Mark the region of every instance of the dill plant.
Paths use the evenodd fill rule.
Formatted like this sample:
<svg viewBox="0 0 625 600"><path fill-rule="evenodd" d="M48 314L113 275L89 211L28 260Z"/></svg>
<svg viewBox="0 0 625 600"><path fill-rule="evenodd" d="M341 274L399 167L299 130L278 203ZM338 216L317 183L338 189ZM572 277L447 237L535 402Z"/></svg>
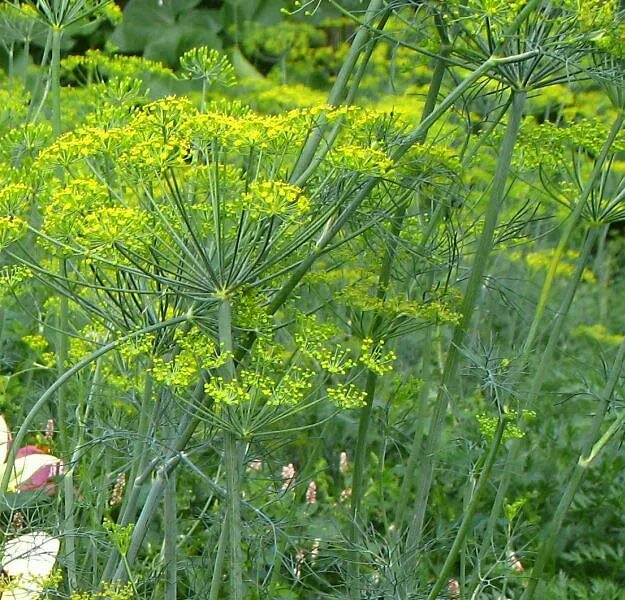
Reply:
<svg viewBox="0 0 625 600"><path fill-rule="evenodd" d="M264 114L210 87L233 84L233 69L225 57L202 47L183 54L177 78L201 81L199 103L186 96L149 97L145 75L173 84L175 73L154 62L94 52L61 59L61 37L107 8L107 2L52 2L8 3L1 24L27 19L32 29L7 40L10 89L22 89L11 62L37 26L47 32L39 84L2 120L1 156L7 167L0 196L0 247L6 262L1 279L19 299L26 296L25 280L42 282L50 294L40 310L57 354L56 377L27 413L8 458L9 464L41 410L53 401L60 431L58 450L67 464L61 505L65 591L72 597L182 597L184 586L235 599L282 593L297 585L301 597L438 597L444 588L478 598L492 590L532 597L543 579L556 538L585 473L616 436L623 414L606 424L624 358L621 344L565 493L536 548L536 562L529 576L514 573L517 535L512 525L530 500L508 498L532 419L568 314L581 287L601 228L623 220L620 166L622 111L615 5L596 12L594 3L412 3L372 0L361 14L333 4L358 27L325 103ZM539 296L530 298L532 319L496 341L508 356L481 360L480 336L497 334L487 320L496 275L503 259L532 261L529 254L507 252L530 236L552 240L540 221L555 220L560 231ZM255 458L311 431L344 435L354 462L338 474L343 489L334 490L320 442L310 443L302 471L335 507L322 514L329 524L319 538L308 523L315 511L292 463L286 480L263 478ZM588 73L599 79L611 103L612 126L567 122L557 127L532 128L527 106L549 86L566 86ZM371 97L390 51L397 69L423 68L424 55L433 61L414 101L409 76L397 78L406 94L392 112ZM454 451L459 473L451 478L461 505L451 503L439 470ZM179 567L187 549L206 558L194 587ZM186 490L201 486L204 504L195 523ZM585 238L573 268L565 251L577 234ZM279 47L281 76L301 57ZM540 196L541 206L517 205L528 189ZM464 452L444 448L458 434ZM557 291L559 307L553 320L547 317ZM81 84L76 90L61 85L61 76ZM207 551L192 547L197 530ZM271 49L259 32L254 47ZM553 151L549 162L540 155L545 145ZM29 337L34 353L45 348ZM489 583L495 571L502 585Z"/></svg>

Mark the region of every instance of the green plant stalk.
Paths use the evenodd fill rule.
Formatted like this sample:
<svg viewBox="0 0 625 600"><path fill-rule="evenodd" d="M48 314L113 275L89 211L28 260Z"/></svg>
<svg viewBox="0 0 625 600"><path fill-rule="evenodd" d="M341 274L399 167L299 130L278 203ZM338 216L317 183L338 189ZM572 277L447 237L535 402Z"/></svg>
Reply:
<svg viewBox="0 0 625 600"><path fill-rule="evenodd" d="M128 481L133 483L125 489L124 499L120 511L121 518L119 522L123 527L131 521L124 515L133 515L135 507L131 501L132 491L135 481L139 475L145 468L149 451L149 446L146 442L150 425L150 407L153 403L153 377L151 371L152 362L150 359L145 367L145 377L140 408L139 409L139 423L137 429L137 436L134 444L132 465Z"/></svg>
<svg viewBox="0 0 625 600"><path fill-rule="evenodd" d="M432 481L434 466L434 458L437 453L452 385L456 378L462 346L473 315L493 244L495 230L505 197L506 187L513 151L520 126L527 92L520 90L513 90L508 123L499 151L499 157L484 220L483 228L473 262L461 309L461 322L455 327L449 348L432 418L422 464L418 479L417 494L412 521L407 534L407 549L416 551L421 539L422 529Z"/></svg>
<svg viewBox="0 0 625 600"><path fill-rule="evenodd" d="M608 321L608 307L610 275L610 262L607 242L607 238L609 230L609 225L603 225L599 240L594 270L599 273L599 322L606 324Z"/></svg>
<svg viewBox="0 0 625 600"><path fill-rule="evenodd" d="M158 511L158 507L167 484L168 479L171 473L176 467L180 461L180 454L176 453L165 461L158 467L149 492L140 515L134 527L129 548L117 566L113 579L122 583L125 583L137 556L150 524L153 517Z"/></svg>
<svg viewBox="0 0 625 600"><path fill-rule="evenodd" d="M200 112L205 114L206 110L206 98L208 87L208 83L206 79L207 78L202 78L202 88L201 95Z"/></svg>
<svg viewBox="0 0 625 600"><path fill-rule="evenodd" d="M177 596L177 515L176 488L176 471L172 470L168 476L167 483L165 487L163 508L164 524L164 531L163 554L165 566L165 600L176 600Z"/></svg>
<svg viewBox="0 0 625 600"><path fill-rule="evenodd" d="M56 342L56 350L57 372L59 377L64 373L68 357L69 308L69 301L66 295L59 298L59 312L57 321ZM64 390L61 386L57 393L57 425L59 433L60 444L64 452L68 452L68 429L67 425L68 415ZM63 266L60 268L62 276Z"/></svg>
<svg viewBox="0 0 625 600"><path fill-rule="evenodd" d="M6 505L5 497L9 481L14 467L17 450L21 447L32 423L39 412L64 384L83 369L98 359L127 341L155 331L169 327L192 319L192 313L176 317L141 329L121 337L109 343L104 345L81 360L72 367L66 370L38 399L25 417L13 440L6 459L4 472L0 484L0 496L2 503Z"/></svg>
<svg viewBox="0 0 625 600"><path fill-rule="evenodd" d="M84 419L81 413L83 409L83 402L79 400L76 409L76 418L74 450L72 454L68 469L64 472L63 483L64 533L63 540L65 566L67 573L67 584L70 594L76 590L77 584L76 559L76 548L74 536L76 529L74 515L75 496L74 487L74 471L82 454L84 438ZM87 413L101 380L101 360L97 360L92 382L86 401L85 415Z"/></svg>
<svg viewBox="0 0 625 600"><path fill-rule="evenodd" d="M304 170L295 179L291 176L290 181L295 185L301 187L307 182L309 178L316 170L333 147L338 136L342 129L344 117L340 115L320 150L318 149ZM345 106L352 106L361 81L365 73L375 46L375 39L371 38L369 42L363 58L360 62L344 101ZM378 30L383 29L390 15L390 11L385 11L382 17Z"/></svg>
<svg viewBox="0 0 625 600"><path fill-rule="evenodd" d="M218 543L210 589L209 600L218 600L222 577L227 545L228 518L227 513L223 520Z"/></svg>
<svg viewBox="0 0 625 600"><path fill-rule="evenodd" d="M436 600L439 593L446 584L469 531L473 524L473 519L483 492L489 482L490 476L506 426L506 419L503 414L499 418L490 448L470 501L464 510L462 521L451 548L435 582L426 600Z"/></svg>
<svg viewBox="0 0 625 600"><path fill-rule="evenodd" d="M425 434L424 425L427 412L428 398L430 387L432 364L432 349L433 344L431 327L427 327L422 345L421 373L423 382L418 392L417 405L417 411L415 417L415 430L405 471L400 490L395 517L395 523L399 534L402 530L407 516L407 507L410 494L415 485L419 461L421 457L423 439Z"/></svg>
<svg viewBox="0 0 625 600"><path fill-rule="evenodd" d="M226 504L229 540L229 561L230 597L234 600L243 600L243 578L242 569L243 559L241 545L241 512L240 505L241 483L241 454L238 441L234 433L227 430L224 434L224 461L226 472L226 487L227 493ZM221 301L218 318L218 326L220 346L220 351L232 354L233 349L232 330L232 308L230 299L225 298ZM224 367L224 380L232 380L235 376L234 363L231 357Z"/></svg>
<svg viewBox="0 0 625 600"><path fill-rule="evenodd" d="M567 485L554 514L553 518L539 547L536 560L530 575L528 584L521 600L531 600L534 596L537 586L541 580L547 562L553 555L555 543L571 503L581 484L588 469L597 458L601 452L625 423L625 411L621 412L602 436L597 440L611 398L617 385L622 372L625 359L625 341L619 347L607 382L602 394L601 405L593 420L588 437L570 476Z"/></svg>
<svg viewBox="0 0 625 600"><path fill-rule="evenodd" d="M230 585L230 597L234 600L243 600L243 588L242 569L243 557L241 549L241 515L240 511L241 463L239 445L235 435L230 432L225 432L225 445L224 449L226 473L226 486L228 493L226 501L229 539L229 545L230 571L229 575Z"/></svg>
<svg viewBox="0 0 625 600"><path fill-rule="evenodd" d="M371 36L370 29L362 25L355 36L346 58L341 67L329 94L327 103L331 106L337 106L341 103L348 85L349 80L358 60ZM290 178L292 181L296 181L307 168L313 159L316 152L323 139L323 135L327 121L324 117L320 116L319 122L309 136L299 156ZM383 0L371 0L366 11L364 19L366 23L372 24L376 18L383 4Z"/></svg>
<svg viewBox="0 0 625 600"><path fill-rule="evenodd" d="M356 549L359 545L360 532L359 521L365 520L365 516L361 514L361 505L364 492L363 486L364 472L367 459L368 437L378 377L374 371L368 371L365 385L366 405L361 409L354 458L352 485L352 521L350 529L350 544ZM385 251L378 280L376 296L381 300L385 297L397 251L397 241L403 227L407 206L407 202L401 202L392 218L391 241ZM421 123L433 112L438 97L446 70L446 64L442 56L436 63L422 115ZM360 597L358 551L350 562L352 597L356 599ZM377 315L374 319L368 335L377 343L381 340L378 331L383 322L383 316ZM420 136L415 142L423 143L430 129L423 129Z"/></svg>
<svg viewBox="0 0 625 600"><path fill-rule="evenodd" d="M63 33L63 29L58 26L51 26L51 51L50 74L50 89L52 108L52 128L54 137L58 137L61 132L61 111L60 88L60 66L61 44Z"/></svg>

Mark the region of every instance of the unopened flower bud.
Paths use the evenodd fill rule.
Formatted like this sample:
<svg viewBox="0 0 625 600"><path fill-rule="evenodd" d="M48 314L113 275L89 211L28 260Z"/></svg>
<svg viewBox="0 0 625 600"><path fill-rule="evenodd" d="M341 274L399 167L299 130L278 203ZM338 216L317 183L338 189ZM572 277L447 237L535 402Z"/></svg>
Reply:
<svg viewBox="0 0 625 600"><path fill-rule="evenodd" d="M347 453L343 450L340 454L339 463L339 470L341 474L346 475L349 469L349 462Z"/></svg>
<svg viewBox="0 0 625 600"><path fill-rule="evenodd" d="M119 505L122 501L124 491L126 483L126 475L122 471L118 476L112 492L111 498L109 503L111 507Z"/></svg>
<svg viewBox="0 0 625 600"><path fill-rule="evenodd" d="M23 513L17 510L12 517L11 523L11 527L14 531L18 532L22 530L26 527L26 522Z"/></svg>
<svg viewBox="0 0 625 600"><path fill-rule="evenodd" d="M48 419L47 422L45 432L45 437L48 441L52 441L54 437L55 428L55 424L54 419Z"/></svg>

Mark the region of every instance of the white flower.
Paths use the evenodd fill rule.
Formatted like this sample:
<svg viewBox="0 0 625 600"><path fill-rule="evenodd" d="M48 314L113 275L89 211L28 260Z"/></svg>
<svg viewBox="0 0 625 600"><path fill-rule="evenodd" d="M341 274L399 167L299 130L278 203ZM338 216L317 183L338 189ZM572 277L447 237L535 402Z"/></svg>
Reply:
<svg viewBox="0 0 625 600"><path fill-rule="evenodd" d="M0 594L2 600L37 600L43 591L45 582L52 572L60 547L59 540L41 532L33 532L16 537L10 540L4 545L1 565L6 583Z"/></svg>

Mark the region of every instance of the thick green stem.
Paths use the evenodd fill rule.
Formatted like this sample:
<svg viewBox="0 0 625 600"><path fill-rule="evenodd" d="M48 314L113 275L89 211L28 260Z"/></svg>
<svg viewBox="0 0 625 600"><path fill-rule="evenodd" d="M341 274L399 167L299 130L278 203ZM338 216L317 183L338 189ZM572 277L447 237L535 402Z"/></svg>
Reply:
<svg viewBox="0 0 625 600"><path fill-rule="evenodd" d="M209 600L218 600L219 596L219 592L221 585L227 545L228 521L227 515L225 515L222 523L213 570L210 589Z"/></svg>
<svg viewBox="0 0 625 600"><path fill-rule="evenodd" d="M124 582L128 580L129 573L139 552L141 546L153 517L158 511L160 501L165 490L170 475L180 461L180 457L178 453L164 462L158 468L149 493L145 501L143 508L134 528L130 544L126 555L121 558L114 575L114 580Z"/></svg>
<svg viewBox="0 0 625 600"><path fill-rule="evenodd" d="M435 600L441 590L447 583L449 576L468 533L473 523L473 518L484 490L489 482L490 476L505 429L506 424L506 420L505 416L500 416L494 436L484 465L470 500L464 511L462 521L451 548L436 581L429 594L426 600Z"/></svg>
<svg viewBox="0 0 625 600"><path fill-rule="evenodd" d="M176 473L173 469L168 476L164 494L164 532L163 555L165 567L165 600L176 600L177 596L177 514L176 491Z"/></svg>
<svg viewBox="0 0 625 600"><path fill-rule="evenodd" d="M410 494L416 483L418 471L418 465L421 458L422 447L425 431L425 421L427 414L428 399L432 367L432 327L428 327L422 344L421 367L421 374L422 384L418 392L417 403L417 409L414 420L415 424L415 429L408 459L406 465L398 499L395 517L395 522L398 532L402 532L407 516L407 507Z"/></svg>
<svg viewBox="0 0 625 600"><path fill-rule="evenodd" d="M50 76L50 89L52 108L52 124L53 134L56 138L61 132L61 111L60 88L60 66L61 42L63 31L61 27L53 26L51 33L52 38L51 49Z"/></svg>
<svg viewBox="0 0 625 600"><path fill-rule="evenodd" d="M512 99L507 127L499 152L499 157L487 208L482 232L472 266L461 309L461 321L455 328L449 348L432 418L418 484L417 494L413 516L407 537L407 547L410 552L417 550L421 539L422 529L431 486L435 460L452 387L455 382L462 347L473 315L493 244L494 234L501 208L506 195L506 185L513 151L521 122L526 95L523 90L513 90Z"/></svg>
<svg viewBox="0 0 625 600"><path fill-rule="evenodd" d="M625 410L619 415L604 434L597 440L611 398L621 375L625 358L625 341L620 345L601 398L601 405L595 415L587 438L562 496L543 540L539 547L536 560L529 579L528 585L521 600L531 600L534 596L538 584L541 580L547 561L552 558L556 539L559 533L571 503L581 484L588 469L622 426L625 421Z"/></svg>
<svg viewBox="0 0 625 600"><path fill-rule="evenodd" d="M341 67L330 92L327 103L331 106L336 106L340 104L344 96L352 73L360 56L368 43L372 35L370 27L374 22L383 4L383 0L371 0L367 9L364 19L369 27L361 26L354 38L346 58ZM323 139L323 135L327 121L322 115L319 122L308 138L301 152L290 178L293 181L297 180L307 168L313 159L318 148Z"/></svg>
<svg viewBox="0 0 625 600"><path fill-rule="evenodd" d="M227 495L226 504L229 540L230 588L230 597L234 600L243 600L243 584L242 567L243 559L241 545L241 513L240 509L241 479L241 455L239 443L234 433L227 430L224 434L224 463L226 470L226 483ZM231 303L227 297L221 301L218 319L219 339L222 352L227 352L231 356L233 351ZM230 380L234 378L234 361L230 358L224 367L224 380Z"/></svg>
<svg viewBox="0 0 625 600"><path fill-rule="evenodd" d="M241 548L241 515L240 510L241 464L239 443L234 434L230 432L225 432L225 441L224 454L226 471L227 505L227 513L229 540L230 571L229 575L231 596L232 600L243 600L243 592L242 569L243 558Z"/></svg>

